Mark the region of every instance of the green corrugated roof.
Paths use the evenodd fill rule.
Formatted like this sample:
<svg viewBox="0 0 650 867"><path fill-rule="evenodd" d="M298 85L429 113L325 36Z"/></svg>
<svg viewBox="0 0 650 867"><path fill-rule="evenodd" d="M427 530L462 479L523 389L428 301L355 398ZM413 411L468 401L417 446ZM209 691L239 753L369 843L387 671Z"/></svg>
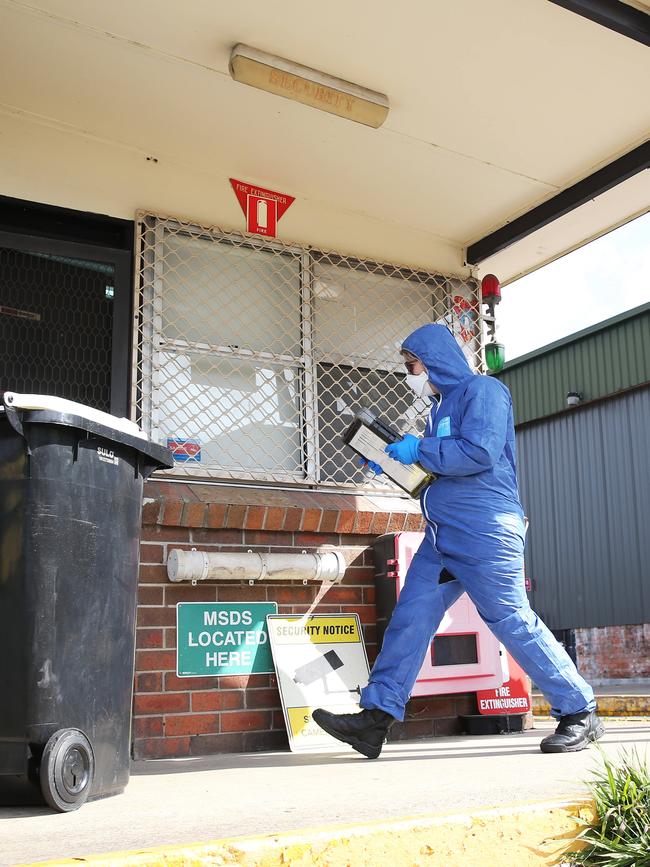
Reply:
<svg viewBox="0 0 650 867"><path fill-rule="evenodd" d="M511 390L515 412L515 423L519 424L566 410L566 396L569 391L582 392L584 402L599 399L650 381L650 302L548 345L506 364L497 377Z"/></svg>

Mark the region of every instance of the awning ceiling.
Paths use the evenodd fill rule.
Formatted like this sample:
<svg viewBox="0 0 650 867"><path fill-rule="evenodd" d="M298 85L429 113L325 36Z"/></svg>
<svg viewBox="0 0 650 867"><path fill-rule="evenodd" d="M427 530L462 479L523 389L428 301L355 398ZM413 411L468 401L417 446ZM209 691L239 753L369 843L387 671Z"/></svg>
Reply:
<svg viewBox="0 0 650 867"><path fill-rule="evenodd" d="M466 249L643 145L650 132L650 50L641 43L547 0L456 0L452 3L331 0L327 3L192 0L181 4L167 0L0 0L0 110L3 116L149 154L227 183L227 176L246 178L326 209L407 227L459 249L461 262ZM241 42L386 94L391 106L386 123L376 131L232 81L228 72L229 50ZM492 269L505 281L527 272L650 208L650 171L641 171L478 263L478 274ZM630 7L650 12L650 3L635 0Z"/></svg>

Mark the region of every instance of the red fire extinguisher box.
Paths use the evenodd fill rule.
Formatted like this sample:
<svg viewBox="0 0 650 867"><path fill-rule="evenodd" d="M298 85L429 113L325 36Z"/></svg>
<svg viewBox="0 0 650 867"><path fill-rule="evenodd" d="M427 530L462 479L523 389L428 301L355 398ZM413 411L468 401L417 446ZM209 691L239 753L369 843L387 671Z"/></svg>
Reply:
<svg viewBox="0 0 650 867"><path fill-rule="evenodd" d="M448 610L432 640L412 692L412 696L428 696L476 691L479 714L462 717L467 733L493 733L523 730L523 718L530 709L530 691L527 677L506 652L481 618L467 594L463 594ZM406 576L411 560L424 538L422 532L405 532L384 535L376 539L373 548L375 571L378 641L380 645Z"/></svg>

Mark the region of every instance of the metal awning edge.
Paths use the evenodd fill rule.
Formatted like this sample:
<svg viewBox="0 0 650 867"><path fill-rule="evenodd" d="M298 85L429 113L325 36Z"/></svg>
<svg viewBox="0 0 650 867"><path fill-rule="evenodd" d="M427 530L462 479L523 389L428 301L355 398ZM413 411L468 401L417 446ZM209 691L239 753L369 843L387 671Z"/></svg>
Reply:
<svg viewBox="0 0 650 867"><path fill-rule="evenodd" d="M467 265L475 265L508 247L605 192L640 172L650 168L650 139L632 150L527 212L467 247L466 260Z"/></svg>

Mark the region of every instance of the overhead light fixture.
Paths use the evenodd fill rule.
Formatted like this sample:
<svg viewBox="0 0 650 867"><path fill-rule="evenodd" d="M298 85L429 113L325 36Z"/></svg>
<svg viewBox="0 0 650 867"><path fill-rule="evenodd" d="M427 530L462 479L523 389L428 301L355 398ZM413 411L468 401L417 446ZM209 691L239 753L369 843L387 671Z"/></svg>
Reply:
<svg viewBox="0 0 650 867"><path fill-rule="evenodd" d="M377 129L387 118L390 103L385 95L365 88L319 71L264 52L243 44L238 44L232 49L229 68L232 78L237 81Z"/></svg>

